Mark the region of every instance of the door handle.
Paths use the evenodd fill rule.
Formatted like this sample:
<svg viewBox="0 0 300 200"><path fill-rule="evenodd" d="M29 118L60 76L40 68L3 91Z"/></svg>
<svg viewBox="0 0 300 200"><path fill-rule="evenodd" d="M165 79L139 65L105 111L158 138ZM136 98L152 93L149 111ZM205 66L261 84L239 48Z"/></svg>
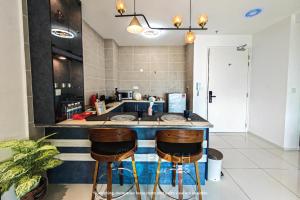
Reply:
<svg viewBox="0 0 300 200"><path fill-rule="evenodd" d="M209 91L209 103L212 103L212 98L216 98L216 96L214 96L212 91Z"/></svg>

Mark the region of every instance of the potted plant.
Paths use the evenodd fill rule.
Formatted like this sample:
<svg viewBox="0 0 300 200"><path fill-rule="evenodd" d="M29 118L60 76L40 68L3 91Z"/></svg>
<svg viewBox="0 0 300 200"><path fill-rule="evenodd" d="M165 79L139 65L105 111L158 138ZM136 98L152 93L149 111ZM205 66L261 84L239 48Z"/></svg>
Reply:
<svg viewBox="0 0 300 200"><path fill-rule="evenodd" d="M36 141L30 140L20 140L0 141L0 149L6 148L10 148L13 152L12 157L7 160L0 162L0 195L9 190L13 185L17 197L23 200L38 200L43 199L46 193L48 184L47 179L45 175L47 170L54 168L62 164L61 160L54 157L59 154L59 152L56 147L45 141L45 139L53 135L49 135Z"/></svg>

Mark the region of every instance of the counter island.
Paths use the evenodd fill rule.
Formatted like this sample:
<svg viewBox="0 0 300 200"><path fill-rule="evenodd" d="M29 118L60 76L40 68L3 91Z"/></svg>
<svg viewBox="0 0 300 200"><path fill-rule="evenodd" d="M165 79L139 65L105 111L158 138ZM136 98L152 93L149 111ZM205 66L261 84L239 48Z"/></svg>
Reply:
<svg viewBox="0 0 300 200"><path fill-rule="evenodd" d="M207 175L207 149L209 145L209 128L213 126L207 121L196 114L191 114L190 119L182 121L164 121L160 118L166 114L161 106L165 102L156 102L155 105L158 105L153 116L148 116L145 112L142 118L138 119L136 109L140 109L142 104L150 104L146 101L124 101L111 104L109 109L103 114L98 116L94 115L89 117L85 120L67 120L54 125L46 126L45 131L46 135L57 133L48 139L52 144L56 145L61 153L59 156L64 162L62 165L48 172L49 182L59 184L92 183L92 178L95 162L90 155L90 142L88 138L88 130L91 128L129 128L136 131L138 143L138 147L135 156L138 176L140 184L145 184L147 185L154 184L158 157L155 151L155 138L157 130L170 129L183 129L203 131L203 157L198 163L200 168L201 184L204 185ZM112 117L121 114L128 114L136 117L134 121L111 121ZM188 172L194 177L194 165L184 164L183 169ZM120 163L123 167L131 169L131 160L129 159ZM162 169L172 167L172 163L163 162L161 167ZM117 174L113 174L113 183L116 184L120 181ZM100 174L104 174L106 168L104 167L105 163L101 163L100 168ZM192 179L184 179L184 184L193 184ZM164 183L171 182L171 177L165 177ZM126 109L128 103L133 103L132 109ZM130 180L124 179L124 183ZM181 112L176 115L183 115ZM114 165L119 165L119 162Z"/></svg>

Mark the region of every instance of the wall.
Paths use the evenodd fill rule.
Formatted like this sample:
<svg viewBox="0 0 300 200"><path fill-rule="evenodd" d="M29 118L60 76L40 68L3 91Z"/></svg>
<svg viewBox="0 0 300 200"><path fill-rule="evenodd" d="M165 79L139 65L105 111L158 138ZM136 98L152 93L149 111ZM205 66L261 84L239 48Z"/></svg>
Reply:
<svg viewBox="0 0 300 200"><path fill-rule="evenodd" d="M84 81L85 101L85 105L89 104L89 97L93 94L99 93L100 94L106 94L105 71L104 45L104 41L102 37L91 28L87 23L83 21L83 53L84 75Z"/></svg>
<svg viewBox="0 0 300 200"><path fill-rule="evenodd" d="M287 18L282 21L269 27L253 36L253 55L252 64L251 83L249 131L280 146L284 146L285 117L287 88L288 65L289 59L290 25L290 18Z"/></svg>
<svg viewBox="0 0 300 200"><path fill-rule="evenodd" d="M106 94L109 95L113 95L115 92L115 88L117 88L118 72L118 57L119 47L117 43L114 40L110 39L105 39L104 42L105 62L105 72L106 78L105 76L106 82Z"/></svg>
<svg viewBox="0 0 300 200"><path fill-rule="evenodd" d="M299 80L300 74L300 55L299 57L300 49L300 13L299 13L292 16L290 21L291 25L290 34L290 47L288 75L287 86L286 112L285 115L285 126L284 147L287 149L295 149L299 148L300 122L300 78Z"/></svg>
<svg viewBox="0 0 300 200"><path fill-rule="evenodd" d="M251 50L252 38L250 35L197 35L194 45L194 57L193 86L194 84L193 91L193 111L198 114L205 118L207 117L207 96L208 90L207 92L208 74L208 51L209 47L230 46L238 46L246 43ZM199 85L199 95L197 95L196 87L194 86L198 83Z"/></svg>
<svg viewBox="0 0 300 200"><path fill-rule="evenodd" d="M0 1L0 18L1 34L0 41L1 45L0 50L0 58L1 62L0 73L0 85L2 86L0 90L0 103L1 107L0 124L0 140L12 138L28 138L28 125L26 89L26 80L24 54L24 42L22 16L22 6L21 1Z"/></svg>
<svg viewBox="0 0 300 200"><path fill-rule="evenodd" d="M139 90L137 90L143 94L148 94L163 97L169 92L185 92L185 50L184 46L172 46L150 47L119 47L118 72L118 88L121 90L133 89L134 86L138 86Z"/></svg>
<svg viewBox="0 0 300 200"><path fill-rule="evenodd" d="M189 110L193 110L193 71L194 65L193 67L194 61L194 44L190 44L185 46L185 58L186 74L186 78L185 76L186 82L187 102L187 107Z"/></svg>

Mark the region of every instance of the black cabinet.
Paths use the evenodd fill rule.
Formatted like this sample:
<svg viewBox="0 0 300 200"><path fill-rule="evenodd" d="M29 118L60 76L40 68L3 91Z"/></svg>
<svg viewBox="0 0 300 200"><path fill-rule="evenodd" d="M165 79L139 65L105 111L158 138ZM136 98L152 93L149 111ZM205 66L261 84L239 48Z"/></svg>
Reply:
<svg viewBox="0 0 300 200"><path fill-rule="evenodd" d="M65 119L65 106L71 103L79 102L84 106L84 86L82 54L82 25L81 4L79 0L27 0L29 32L30 50L32 78L33 99L34 113L34 120L35 124L53 124Z"/></svg>
<svg viewBox="0 0 300 200"><path fill-rule="evenodd" d="M146 102L125 102L123 105L123 111L126 112L133 112L142 111L147 112L149 107L150 103ZM164 103L154 103L153 107L153 111L156 112L164 112Z"/></svg>

